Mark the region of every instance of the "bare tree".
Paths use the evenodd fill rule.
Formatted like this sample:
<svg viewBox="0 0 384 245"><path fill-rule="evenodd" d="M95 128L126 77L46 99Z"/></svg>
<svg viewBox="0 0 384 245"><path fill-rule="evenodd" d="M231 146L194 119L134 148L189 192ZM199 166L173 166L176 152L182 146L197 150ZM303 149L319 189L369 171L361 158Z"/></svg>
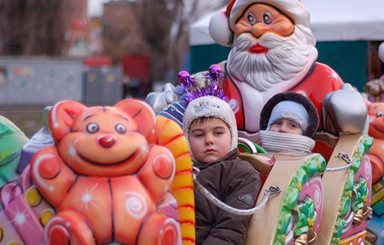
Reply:
<svg viewBox="0 0 384 245"><path fill-rule="evenodd" d="M143 38L151 48L151 52L153 69L153 76L154 80L165 80L166 73L170 71L176 72L180 69L184 59L185 54L189 51L189 25L198 18L201 14L210 9L214 9L224 5L231 0L223 0L212 3L208 4L207 1L201 0L138 0L138 10L136 14L142 32Z"/></svg>
<svg viewBox="0 0 384 245"><path fill-rule="evenodd" d="M138 11L135 13L142 29L143 40L151 47L152 67L152 75L154 80L164 80L170 64L168 56L169 52L169 46L171 42L171 29L178 13L183 11L183 0L142 0L138 2Z"/></svg>
<svg viewBox="0 0 384 245"><path fill-rule="evenodd" d="M192 1L184 0L185 3L189 3L190 5L184 5L184 11L178 12L178 16L175 18L174 27L176 30L173 37L171 34L170 50L170 54L173 58L173 63L172 67L176 72L180 70L184 59L185 54L189 51L189 28L192 23L203 15L226 5L231 0L203 1Z"/></svg>
<svg viewBox="0 0 384 245"><path fill-rule="evenodd" d="M102 21L103 25L103 54L110 56L116 65L124 55L147 55L151 57L152 75L152 80L157 81L165 81L169 73L175 78L175 73L180 70L184 61L185 55L189 50L189 26L193 22L207 11L218 8L225 5L229 0L212 1L200 0L122 0L118 1L114 0L105 4Z"/></svg>
<svg viewBox="0 0 384 245"><path fill-rule="evenodd" d="M57 0L35 0L31 1L25 0L0 0L0 53L8 55L36 55L40 54L53 55L61 55L65 41L65 13L67 1Z"/></svg>
<svg viewBox="0 0 384 245"><path fill-rule="evenodd" d="M189 1L190 6L184 6L184 10L176 13L176 17L174 21L174 32L171 37L170 48L171 66L171 70L174 70L176 72L180 70L184 59L185 54L189 51L189 27L192 22L198 17L198 13L199 1Z"/></svg>
<svg viewBox="0 0 384 245"><path fill-rule="evenodd" d="M149 55L150 53L149 46L143 40L141 32L142 28L137 20L136 11L137 13L137 4L133 2L115 1L107 4L104 8L102 20L103 30L102 34L103 36L103 55L110 56L114 64L118 64L125 55Z"/></svg>
<svg viewBox="0 0 384 245"><path fill-rule="evenodd" d="M26 8L26 1L22 0L9 1L5 0L0 0L0 49L1 53L6 54L21 54L22 46L22 40L25 36L25 32L21 30L24 23Z"/></svg>

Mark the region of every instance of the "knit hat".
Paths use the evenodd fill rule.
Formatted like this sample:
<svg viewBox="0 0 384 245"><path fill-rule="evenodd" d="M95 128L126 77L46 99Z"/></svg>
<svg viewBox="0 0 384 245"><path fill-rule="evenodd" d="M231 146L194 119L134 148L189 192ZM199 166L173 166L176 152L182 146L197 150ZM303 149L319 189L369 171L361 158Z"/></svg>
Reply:
<svg viewBox="0 0 384 245"><path fill-rule="evenodd" d="M185 110L185 108L181 102L175 102L171 104L170 104L163 109L163 110L159 112L158 116L164 117L170 119L174 121L181 127L183 127L183 118Z"/></svg>
<svg viewBox="0 0 384 245"><path fill-rule="evenodd" d="M266 129L268 132L270 129L272 124L276 121L280 119L288 119L297 123L301 128L303 132L304 132L308 125L308 114L304 106L299 103L292 101L287 101L282 101L277 104L273 109L271 115L269 119L267 128Z"/></svg>
<svg viewBox="0 0 384 245"><path fill-rule="evenodd" d="M194 120L205 117L207 118L211 117L218 118L224 121L228 125L231 135L231 143L230 150L237 148L238 139L236 122L234 114L228 103L221 99L217 97L213 96L204 96L191 101L187 107L184 116L183 127L184 133L189 143L189 130L190 126Z"/></svg>
<svg viewBox="0 0 384 245"><path fill-rule="evenodd" d="M302 25L306 27L310 27L310 16L309 12L306 7L302 4L300 0L232 0L228 5L225 12L221 11L213 15L210 21L209 26L209 31L212 38L219 44L223 46L231 46L233 41L233 33L235 25L238 20L244 13L247 8L251 5L258 3L267 4L272 6L278 9L291 19L296 25Z"/></svg>
<svg viewBox="0 0 384 245"><path fill-rule="evenodd" d="M303 122L307 122L307 126L303 128L303 135L312 138L314 138L318 128L319 124L319 118L318 113L316 108L310 100L306 97L300 94L293 92L287 92L281 93L275 95L267 101L262 110L260 116L260 130L269 130L270 125L270 121L274 122L277 118L281 117L283 111L293 112L297 113L299 117L303 119ZM303 108L296 105L298 104L302 105ZM283 101L285 102L280 105L278 104ZM287 102L294 102L295 104L291 103L284 103ZM277 107L275 113L274 111L275 107ZM303 113L303 109L307 112ZM307 117L304 115L307 114ZM275 120L272 118L276 118Z"/></svg>

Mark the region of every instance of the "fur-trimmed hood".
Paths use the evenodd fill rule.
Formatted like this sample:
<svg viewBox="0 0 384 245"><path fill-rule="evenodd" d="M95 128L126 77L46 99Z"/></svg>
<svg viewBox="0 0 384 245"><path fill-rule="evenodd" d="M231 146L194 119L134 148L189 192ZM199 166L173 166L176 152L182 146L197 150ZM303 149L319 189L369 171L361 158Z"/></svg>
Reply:
<svg viewBox="0 0 384 245"><path fill-rule="evenodd" d="M319 125L319 118L316 107L313 104L308 98L300 94L293 92L286 92L277 94L268 100L264 106L261 112L260 119L260 130L266 130L271 113L274 107L280 102L286 100L294 101L303 105L307 112L309 117L309 122L307 127L305 131L303 131L303 135L314 139L316 133Z"/></svg>

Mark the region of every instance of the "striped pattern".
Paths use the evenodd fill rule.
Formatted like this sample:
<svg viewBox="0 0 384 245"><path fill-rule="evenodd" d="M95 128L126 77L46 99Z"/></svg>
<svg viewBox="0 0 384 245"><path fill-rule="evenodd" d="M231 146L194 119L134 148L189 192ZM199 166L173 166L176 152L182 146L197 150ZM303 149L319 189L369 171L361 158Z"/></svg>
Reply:
<svg viewBox="0 0 384 245"><path fill-rule="evenodd" d="M178 205L179 223L180 221L183 245L190 245L195 244L195 209L192 174L192 163L188 143L181 128L172 120L157 116L157 125L156 129L157 135L157 144L167 147L171 151L175 158L176 164L176 171L174 181L170 187L170 191L177 201Z"/></svg>

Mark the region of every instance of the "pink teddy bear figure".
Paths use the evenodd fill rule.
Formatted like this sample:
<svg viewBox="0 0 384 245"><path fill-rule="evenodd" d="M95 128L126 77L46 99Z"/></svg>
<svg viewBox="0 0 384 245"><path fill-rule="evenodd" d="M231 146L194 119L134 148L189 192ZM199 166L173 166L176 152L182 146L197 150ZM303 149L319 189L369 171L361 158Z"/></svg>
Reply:
<svg viewBox="0 0 384 245"><path fill-rule="evenodd" d="M63 101L54 105L49 114L49 126L56 145L44 148L35 154L31 163L31 175L40 192L56 208L56 214L45 227L45 239L48 244L103 244L108 243L137 244L178 244L181 240L179 224L177 220L161 212L159 206L163 205L169 194L168 189L175 175L175 161L171 152L165 147L155 144L156 136L156 118L152 109L145 103L137 100L129 99L121 101L112 107L87 107L75 101Z"/></svg>

